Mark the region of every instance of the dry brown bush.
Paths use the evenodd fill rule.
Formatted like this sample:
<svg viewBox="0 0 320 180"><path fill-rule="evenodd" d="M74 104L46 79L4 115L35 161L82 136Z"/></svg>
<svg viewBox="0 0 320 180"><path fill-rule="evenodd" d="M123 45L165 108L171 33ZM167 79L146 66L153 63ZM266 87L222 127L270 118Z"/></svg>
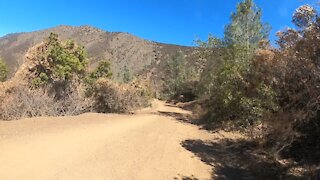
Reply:
<svg viewBox="0 0 320 180"><path fill-rule="evenodd" d="M81 83L74 84L61 96L57 97L55 93L52 93L51 88L43 88L33 89L26 85L16 85L9 88L2 89L0 96L0 120L14 120L24 118L47 116L55 116L78 115L87 112L118 113L129 113L142 107L148 106L152 95L146 86L139 83L127 84L119 84L107 79L101 78L94 83L92 88L93 90L92 96L88 97L85 97L85 89Z"/></svg>
<svg viewBox="0 0 320 180"><path fill-rule="evenodd" d="M91 110L91 101L82 97L80 89L76 89L70 93L65 97L61 99L55 99L54 96L49 93L43 89L39 89L33 90L23 86L17 86L6 90L5 95L0 98L0 119L5 120L13 120L17 119L34 117L49 116L54 116L77 115Z"/></svg>
<svg viewBox="0 0 320 180"><path fill-rule="evenodd" d="M95 111L105 113L128 113L133 111L141 107L148 105L149 99L146 93L142 89L135 85L123 84L116 83L104 78L100 78L102 79L97 80L93 86L93 94L92 96L94 103L93 107Z"/></svg>
<svg viewBox="0 0 320 180"><path fill-rule="evenodd" d="M278 33L279 38L278 41L279 48L272 51L274 55L268 57L266 52L260 52L257 57L256 66L257 70L261 71L263 76L259 81L265 81L271 84L277 95L278 110L264 117L265 128L264 139L266 146L272 150L274 155L278 158L291 159L303 165L314 165L319 166L320 158L320 93L319 89L320 79L320 65L319 61L320 49L320 18L319 13L316 14L315 10L308 6L302 6L295 13L293 20L297 28L293 29L289 28Z"/></svg>

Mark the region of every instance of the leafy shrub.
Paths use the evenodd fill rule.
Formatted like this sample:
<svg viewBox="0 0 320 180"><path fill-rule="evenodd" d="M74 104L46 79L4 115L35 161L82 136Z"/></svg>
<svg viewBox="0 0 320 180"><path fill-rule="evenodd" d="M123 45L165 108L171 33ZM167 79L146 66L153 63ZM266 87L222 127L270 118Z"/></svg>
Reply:
<svg viewBox="0 0 320 180"><path fill-rule="evenodd" d="M4 61L0 58L0 82L2 82L6 80L8 75L8 71L9 72L7 67Z"/></svg>

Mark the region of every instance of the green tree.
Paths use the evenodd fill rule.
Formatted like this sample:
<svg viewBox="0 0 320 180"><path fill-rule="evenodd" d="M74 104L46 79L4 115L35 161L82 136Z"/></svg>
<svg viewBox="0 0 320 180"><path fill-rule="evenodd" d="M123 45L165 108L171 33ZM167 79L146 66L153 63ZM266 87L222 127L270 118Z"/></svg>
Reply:
<svg viewBox="0 0 320 180"><path fill-rule="evenodd" d="M6 80L8 75L8 71L9 72L7 67L4 61L0 58L0 82L2 82Z"/></svg>
<svg viewBox="0 0 320 180"><path fill-rule="evenodd" d="M200 71L199 85L197 87L196 91L198 96L203 98L205 97L209 97L215 92L211 92L212 88L213 88L214 82L213 80L216 78L218 69L222 63L222 55L224 55L226 49L225 46L224 40L213 36L210 33L206 42L204 42L200 40L196 40L196 44L200 47L197 53L200 59L202 66L199 71Z"/></svg>
<svg viewBox="0 0 320 180"><path fill-rule="evenodd" d="M235 64L240 67L247 68L250 63L255 51L259 48L259 43L263 40L268 39L270 30L270 26L262 22L262 13L261 9L257 7L253 0L244 0L238 4L236 12L233 12L231 16L231 23L225 27L224 38L225 45L230 49L226 55L231 56L225 60L228 61L232 61L231 64Z"/></svg>
<svg viewBox="0 0 320 180"><path fill-rule="evenodd" d="M110 78L112 75L110 64L110 62L108 61L100 61L99 64L95 70L87 75L86 80L88 83L92 84L92 82L93 82L100 78Z"/></svg>
<svg viewBox="0 0 320 180"><path fill-rule="evenodd" d="M86 93L85 91L86 96L91 96L93 92L93 87L97 80L101 78L103 78L108 79L112 77L111 67L110 66L110 62L108 61L100 61L99 64L93 72L89 73L88 74L85 78L84 81L86 85Z"/></svg>
<svg viewBox="0 0 320 180"><path fill-rule="evenodd" d="M132 81L133 80L133 76L129 69L128 69L126 65L123 70L123 78L122 79L124 83L128 83Z"/></svg>
<svg viewBox="0 0 320 180"><path fill-rule="evenodd" d="M231 16L231 22L225 27L224 38L220 39L210 35L207 42L197 41L197 44L204 49L201 53L202 58L206 59L206 64L203 75L201 78L202 84L200 92L211 95L211 88L213 85L212 80L218 76L217 71L225 71L225 75L229 76L229 74L237 74L231 71L248 71L254 53L259 47L259 42L268 38L270 30L270 26L261 20L262 13L261 9L256 6L252 0L246 0L241 2L237 5L236 12L233 12Z"/></svg>
<svg viewBox="0 0 320 180"><path fill-rule="evenodd" d="M47 50L41 54L41 59L37 65L33 70L34 77L32 81L32 84L37 87L50 84L52 85L57 84L62 85L66 85L71 82L73 78L83 76L85 72L85 68L87 63L86 60L86 54L83 47L77 45L71 40L63 42L59 41L58 34L51 33L47 39L45 43Z"/></svg>
<svg viewBox="0 0 320 180"><path fill-rule="evenodd" d="M189 67L185 58L184 54L180 51L179 51L170 59L172 60L167 61L165 68L165 76L164 81L165 93L168 98L171 98L176 95L180 95L185 92L191 89L187 87L188 82L192 82L194 73L193 67Z"/></svg>
<svg viewBox="0 0 320 180"><path fill-rule="evenodd" d="M255 52L259 47L259 43L268 38L270 28L261 21L261 9L256 6L252 0L244 0L238 4L236 12L232 13L230 24L226 26L223 40L216 40L214 45L218 47L219 53L213 57L215 67L209 64L208 69L204 70L202 77L210 77L209 82L208 79L204 82L212 84L208 89L209 101L213 118L217 120L235 119L244 120L251 123L254 120L260 119L264 111L264 100L265 96L260 96L260 91L257 89L266 89L263 84L258 87L254 86L256 93L249 93L249 89L252 88L248 79L256 77L248 77L251 73L252 67L251 69L252 62Z"/></svg>

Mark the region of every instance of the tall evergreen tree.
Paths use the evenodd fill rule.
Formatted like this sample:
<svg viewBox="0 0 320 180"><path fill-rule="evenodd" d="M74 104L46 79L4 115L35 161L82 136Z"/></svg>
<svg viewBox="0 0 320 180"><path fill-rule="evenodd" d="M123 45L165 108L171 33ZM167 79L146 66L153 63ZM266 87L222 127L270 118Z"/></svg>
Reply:
<svg viewBox="0 0 320 180"><path fill-rule="evenodd" d="M240 63L242 65L247 66L255 51L259 47L259 43L261 40L268 39L270 30L270 26L262 22L262 12L260 8L256 6L253 0L243 0L245 1L238 3L236 12L233 12L231 16L231 23L225 27L224 38L225 44L229 47L231 51L228 55L231 55L230 59L236 61L236 63Z"/></svg>

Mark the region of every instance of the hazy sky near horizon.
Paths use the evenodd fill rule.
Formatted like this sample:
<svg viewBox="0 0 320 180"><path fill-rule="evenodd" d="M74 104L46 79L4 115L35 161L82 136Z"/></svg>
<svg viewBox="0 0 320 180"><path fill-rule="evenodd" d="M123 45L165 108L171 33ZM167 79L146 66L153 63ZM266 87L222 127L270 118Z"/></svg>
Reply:
<svg viewBox="0 0 320 180"><path fill-rule="evenodd" d="M90 25L107 31L116 32L127 32L148 40L183 45L193 45L193 41L198 37L205 40L209 33L221 37L223 36L224 27L230 20L230 16L231 12L235 11L236 5L239 0L112 0L92 0L88 1L78 0L57 0L53 1L37 0L0 0L0 36L10 33L35 31L60 25ZM292 25L291 21L291 17L295 9L303 4L308 4L315 5L318 0L255 0L256 4L263 9L263 20L272 26L271 38L274 42L276 32Z"/></svg>

